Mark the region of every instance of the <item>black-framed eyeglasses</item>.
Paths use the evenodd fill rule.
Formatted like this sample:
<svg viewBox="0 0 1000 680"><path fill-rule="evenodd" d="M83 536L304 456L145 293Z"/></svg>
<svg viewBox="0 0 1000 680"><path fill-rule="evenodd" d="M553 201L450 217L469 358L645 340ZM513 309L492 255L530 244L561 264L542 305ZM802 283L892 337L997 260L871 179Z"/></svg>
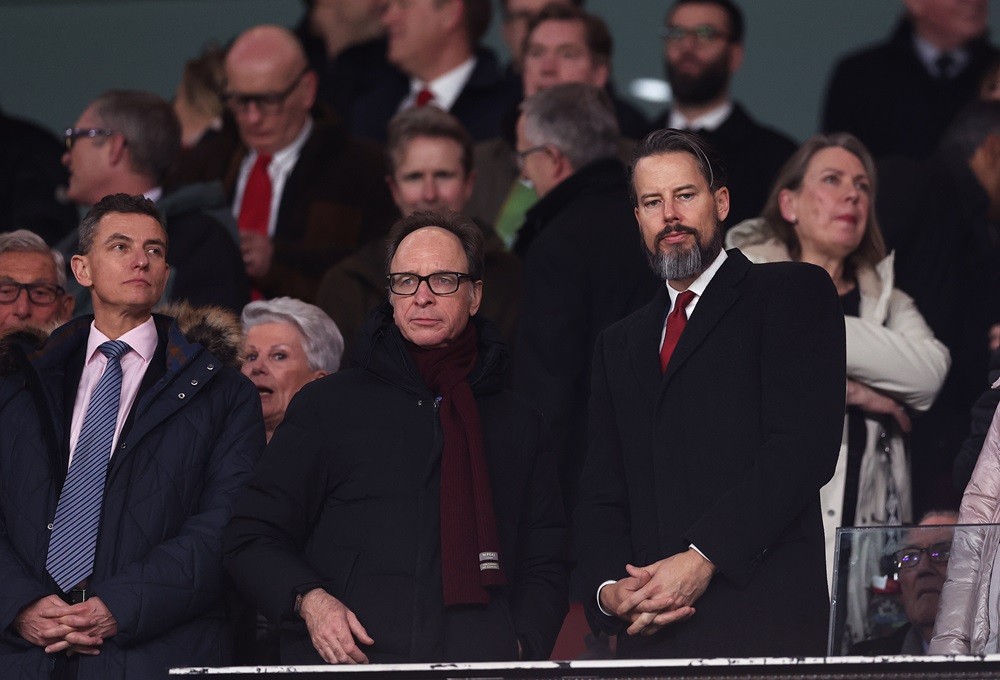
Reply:
<svg viewBox="0 0 1000 680"><path fill-rule="evenodd" d="M415 273L408 272L388 273L387 278L390 291L396 295L407 296L415 295L421 282L425 282L432 293L436 295L449 295L455 293L463 280L474 280L470 275L457 272L435 272L425 276L421 276Z"/></svg>
<svg viewBox="0 0 1000 680"><path fill-rule="evenodd" d="M547 152L550 147L548 144L543 144L526 149L522 151L516 151L515 154L518 167L522 169L528 156L538 152Z"/></svg>
<svg viewBox="0 0 1000 680"><path fill-rule="evenodd" d="M710 25L703 24L690 28L686 28L679 26L668 26L660 29L659 33L661 38L668 43L676 44L684 41L688 36L692 37L697 45L702 46L710 44L721 39L728 39L728 35L724 32Z"/></svg>
<svg viewBox="0 0 1000 680"><path fill-rule="evenodd" d="M255 106L262 115L271 115L279 112L287 99L300 83L305 74L309 72L309 67L305 67L297 76L290 85L283 90L276 92L271 92L258 94L234 92L224 92L221 97L227 106L233 113L246 113L251 105Z"/></svg>
<svg viewBox="0 0 1000 680"><path fill-rule="evenodd" d="M951 542L940 542L924 548L910 547L899 550L894 553L895 563L898 569L907 569L915 567L919 564L923 554L926 553L931 562L935 564L946 564L950 558Z"/></svg>
<svg viewBox="0 0 1000 680"><path fill-rule="evenodd" d="M65 294L65 290L58 285L46 284L24 284L12 281L0 281L0 304L10 304L15 302L19 297L21 290L25 291L31 303L42 306L50 305L56 302L58 298Z"/></svg>
<svg viewBox="0 0 1000 680"><path fill-rule="evenodd" d="M85 138L108 137L113 135L114 131L108 128L81 128L69 127L64 132L64 139L67 150L71 150L76 141L81 138Z"/></svg>

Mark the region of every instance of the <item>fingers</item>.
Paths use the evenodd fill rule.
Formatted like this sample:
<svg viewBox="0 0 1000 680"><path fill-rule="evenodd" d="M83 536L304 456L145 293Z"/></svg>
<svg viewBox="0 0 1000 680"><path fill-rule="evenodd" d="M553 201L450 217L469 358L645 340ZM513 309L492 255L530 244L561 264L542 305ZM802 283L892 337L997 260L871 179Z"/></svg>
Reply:
<svg viewBox="0 0 1000 680"><path fill-rule="evenodd" d="M626 631L628 635L635 635L639 634L649 625L653 623L656 615L653 613L643 613L637 617L627 629Z"/></svg>
<svg viewBox="0 0 1000 680"><path fill-rule="evenodd" d="M352 638L348 644L343 644L341 640L335 639L318 642L314 639L313 642L317 650L326 662L332 664L342 664L351 665L368 663L368 657L357 647Z"/></svg>
<svg viewBox="0 0 1000 680"><path fill-rule="evenodd" d="M651 623L659 628L688 619L695 614L695 608L690 606L685 606L669 611L658 613Z"/></svg>
<svg viewBox="0 0 1000 680"><path fill-rule="evenodd" d="M894 409L893 415L900 428L904 433L908 433L911 431L912 427L911 421L904 407L898 404L895 410Z"/></svg>
<svg viewBox="0 0 1000 680"><path fill-rule="evenodd" d="M348 611L347 620L351 633L363 644L370 645L374 644L374 640L369 636L366 630L357 618L353 611Z"/></svg>

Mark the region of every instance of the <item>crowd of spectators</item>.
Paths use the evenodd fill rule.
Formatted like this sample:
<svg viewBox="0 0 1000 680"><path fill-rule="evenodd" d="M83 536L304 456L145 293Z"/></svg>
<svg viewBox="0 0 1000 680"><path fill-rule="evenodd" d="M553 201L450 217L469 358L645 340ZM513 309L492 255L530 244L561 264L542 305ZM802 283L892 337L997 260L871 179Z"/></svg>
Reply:
<svg viewBox="0 0 1000 680"><path fill-rule="evenodd" d="M500 0L508 65L481 42L493 12L490 0L309 0L299 27L255 26L186 63L173 102L137 89L97 92L59 142L38 126L0 114L0 536L2 657L29 678L154 677L168 665L548 659L567 609L592 623L591 653L630 656L807 654L822 648L820 629L793 616L824 617L820 563L831 587L837 527L910 525L919 517L954 518L985 441L996 459L1000 302L1000 51L989 41L987 0L902 0L898 25L886 42L845 56L830 73L820 130L802 145L749 112L731 93L746 51L744 14L733 0L675 0L665 4L662 59L673 102L652 121L617 94L611 80L614 36L582 0ZM727 635L722 621L762 605L767 588L792 575L810 584L809 604L770 633ZM891 644L923 652L931 640L940 584ZM89 476L105 377L117 380L100 477ZM996 520L996 498L962 510L963 521ZM660 329L646 358L630 355L643 324ZM981 464L972 482L977 494L996 495ZM944 582L917 543L914 560ZM637 467L651 449L663 460Z"/></svg>

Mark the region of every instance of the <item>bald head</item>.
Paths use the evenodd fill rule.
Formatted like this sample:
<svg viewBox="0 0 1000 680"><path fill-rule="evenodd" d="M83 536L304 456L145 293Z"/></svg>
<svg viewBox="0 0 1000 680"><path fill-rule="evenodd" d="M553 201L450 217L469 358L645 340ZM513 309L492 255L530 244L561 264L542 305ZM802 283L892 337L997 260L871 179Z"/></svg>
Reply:
<svg viewBox="0 0 1000 680"><path fill-rule="evenodd" d="M260 153L272 154L290 145L305 125L316 94L316 75L307 70L307 61L301 44L291 32L280 26L265 25L252 28L240 35L228 51L225 64L226 80L226 100L236 118L242 139L246 145Z"/></svg>

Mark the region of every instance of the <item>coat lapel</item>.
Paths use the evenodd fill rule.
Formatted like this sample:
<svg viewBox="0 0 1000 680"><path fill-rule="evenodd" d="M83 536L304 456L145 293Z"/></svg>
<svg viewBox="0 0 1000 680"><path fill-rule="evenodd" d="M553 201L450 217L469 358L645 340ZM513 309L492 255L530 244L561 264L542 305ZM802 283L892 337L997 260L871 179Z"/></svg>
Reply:
<svg viewBox="0 0 1000 680"><path fill-rule="evenodd" d="M737 250L727 251L728 257L711 281L698 303L676 346L659 387L667 386L674 375L685 362L697 349L740 296L741 292L738 286L749 270L751 262Z"/></svg>
<svg viewBox="0 0 1000 680"><path fill-rule="evenodd" d="M659 352L660 336L669 302L669 295L664 285L660 286L656 295L651 302L639 310L631 322L628 331L628 346L631 366L646 398L652 403L657 397L661 383L661 375L659 367Z"/></svg>

